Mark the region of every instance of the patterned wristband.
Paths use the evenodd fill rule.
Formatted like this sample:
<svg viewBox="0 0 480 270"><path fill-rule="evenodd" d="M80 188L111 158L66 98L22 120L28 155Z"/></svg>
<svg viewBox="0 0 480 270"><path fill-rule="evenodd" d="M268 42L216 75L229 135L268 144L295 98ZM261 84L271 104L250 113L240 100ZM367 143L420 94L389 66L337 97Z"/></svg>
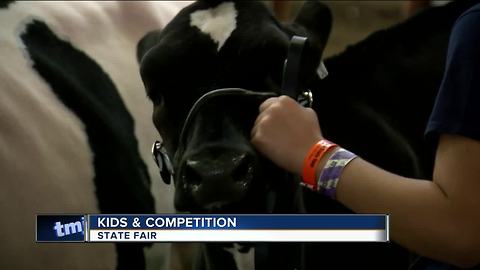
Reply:
<svg viewBox="0 0 480 270"><path fill-rule="evenodd" d="M317 182L318 192L327 196L331 198L331 199L335 199L336 195L336 188L341 174L343 170L348 164L352 160L357 157L355 154L349 151L342 148L339 148L329 159L326 163L324 167L321 172Z"/></svg>

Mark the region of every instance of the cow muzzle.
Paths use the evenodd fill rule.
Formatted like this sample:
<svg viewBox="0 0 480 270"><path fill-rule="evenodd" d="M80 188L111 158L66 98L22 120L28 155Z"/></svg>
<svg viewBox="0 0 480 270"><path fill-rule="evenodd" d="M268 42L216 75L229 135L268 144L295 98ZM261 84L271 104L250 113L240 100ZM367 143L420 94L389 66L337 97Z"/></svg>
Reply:
<svg viewBox="0 0 480 270"><path fill-rule="evenodd" d="M210 146L194 154L185 155L182 163L178 172L182 182L188 186L188 190L196 204L203 209L213 211L223 209L229 205L237 203L244 199L252 185L253 180L257 171L258 165L255 153L241 150L237 150L226 146Z"/></svg>
<svg viewBox="0 0 480 270"><path fill-rule="evenodd" d="M272 92L256 92L239 88L227 88L213 90L205 94L196 101L188 113L181 131L178 146L172 163L161 142L155 142L152 151L163 179L167 184L175 178L176 194L189 194L184 196L177 196L189 200L193 200L195 204L205 210L219 210L230 204L241 201L252 187L252 183L259 166L257 154L249 143L249 138L238 139L232 138L223 138L223 143L213 141L204 146L191 147L191 141L189 137L198 121L198 116L208 110L209 105L233 100L242 104L254 104L256 109L265 99L279 95Z"/></svg>

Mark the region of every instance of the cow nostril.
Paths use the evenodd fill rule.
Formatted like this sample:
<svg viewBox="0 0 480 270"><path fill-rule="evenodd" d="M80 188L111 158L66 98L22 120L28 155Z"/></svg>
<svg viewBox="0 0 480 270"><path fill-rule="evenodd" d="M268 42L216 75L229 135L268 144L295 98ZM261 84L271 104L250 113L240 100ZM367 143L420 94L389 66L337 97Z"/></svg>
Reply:
<svg viewBox="0 0 480 270"><path fill-rule="evenodd" d="M183 176L184 179L188 180L188 183L195 185L199 185L202 181L202 177L199 173L197 169L196 170L195 165L193 161L187 161L185 165Z"/></svg>
<svg viewBox="0 0 480 270"><path fill-rule="evenodd" d="M182 178L186 184L199 187L201 185L219 184L227 186L229 181L245 186L252 180L254 168L254 157L245 153L232 156L230 155L221 156L220 158L212 159L208 160L207 157L192 159L187 159L182 169Z"/></svg>
<svg viewBox="0 0 480 270"><path fill-rule="evenodd" d="M232 178L234 182L246 182L250 180L251 180L253 173L253 162L252 158L248 155L241 155L237 160L238 163L232 172Z"/></svg>

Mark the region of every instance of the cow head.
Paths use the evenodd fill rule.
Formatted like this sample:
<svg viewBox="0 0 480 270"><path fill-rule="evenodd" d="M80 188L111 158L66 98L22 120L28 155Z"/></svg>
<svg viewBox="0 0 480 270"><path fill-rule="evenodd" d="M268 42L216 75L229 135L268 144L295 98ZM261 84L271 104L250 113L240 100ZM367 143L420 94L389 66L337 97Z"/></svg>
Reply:
<svg viewBox="0 0 480 270"><path fill-rule="evenodd" d="M265 194L279 171L259 156L250 143L250 131L258 112L258 106L269 95L228 95L209 99L193 116L184 135L185 140L180 141L179 136L190 109L201 96L210 91L221 88L241 88L256 92L269 92L280 93L283 67L291 36L299 35L308 37L309 41L302 67L302 80L308 81L314 77L331 27L331 15L327 7L317 2L307 2L291 25L282 25L275 19L263 3L248 1L229 2L225 1L199 1L185 8L161 31L154 31L146 35L140 42L138 48L138 57L141 62L141 74L147 93L154 106L153 121L163 140L170 157L174 157L175 179L175 207L181 211L203 212L208 211L250 212L265 211L262 207Z"/></svg>

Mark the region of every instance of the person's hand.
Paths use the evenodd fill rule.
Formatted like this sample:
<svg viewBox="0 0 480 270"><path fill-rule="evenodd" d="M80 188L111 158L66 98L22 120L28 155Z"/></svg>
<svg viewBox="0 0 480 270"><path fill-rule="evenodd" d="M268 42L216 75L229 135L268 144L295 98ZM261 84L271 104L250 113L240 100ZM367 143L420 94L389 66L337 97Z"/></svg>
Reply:
<svg viewBox="0 0 480 270"><path fill-rule="evenodd" d="M268 99L261 104L259 110L260 112L251 131L252 143L257 149L261 153L271 160L280 167L297 174L302 174L304 160L310 149L314 144L323 138L316 113L311 108L305 108L300 105L294 100L286 96L281 96Z"/></svg>

